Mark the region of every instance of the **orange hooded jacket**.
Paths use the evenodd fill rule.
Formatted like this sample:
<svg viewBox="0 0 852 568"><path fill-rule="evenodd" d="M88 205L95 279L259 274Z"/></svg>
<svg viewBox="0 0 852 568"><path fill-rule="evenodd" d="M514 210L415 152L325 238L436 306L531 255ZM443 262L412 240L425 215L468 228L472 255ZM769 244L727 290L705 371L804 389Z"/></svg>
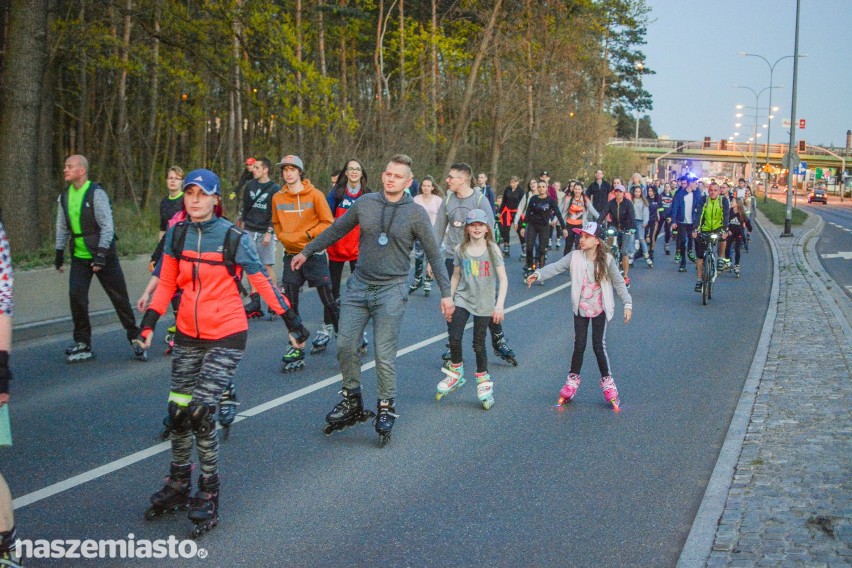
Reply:
<svg viewBox="0 0 852 568"><path fill-rule="evenodd" d="M333 217L324 194L313 186L308 179L303 179L302 184L302 191L292 194L286 185L272 197L272 217L273 225L276 236L288 254L299 254L307 244L332 224Z"/></svg>

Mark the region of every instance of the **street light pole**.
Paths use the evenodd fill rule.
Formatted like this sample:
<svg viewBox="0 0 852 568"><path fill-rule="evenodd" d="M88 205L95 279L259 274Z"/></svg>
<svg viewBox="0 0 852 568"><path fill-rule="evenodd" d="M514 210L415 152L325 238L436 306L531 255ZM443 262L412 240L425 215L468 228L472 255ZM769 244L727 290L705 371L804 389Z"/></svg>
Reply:
<svg viewBox="0 0 852 568"><path fill-rule="evenodd" d="M795 147L796 118L797 96L797 87L799 39L799 31L800 9L801 0L797 0L796 7L795 42L794 43L794 58L791 111L791 124L789 146L789 153L792 157ZM782 236L792 236L791 228L792 214L792 188L795 176L792 163L790 163L788 169L788 189L786 203L786 211L784 229Z"/></svg>
<svg viewBox="0 0 852 568"><path fill-rule="evenodd" d="M759 98L763 92L769 90L771 95L771 90L780 87L769 85L771 86L765 88L758 92L751 88L746 86L737 85L733 85L734 88L739 88L748 90L753 93L755 97L754 118L753 154L752 177L756 177L757 133L757 115L759 108Z"/></svg>
<svg viewBox="0 0 852 568"><path fill-rule="evenodd" d="M637 108L635 136L635 145L638 149L639 132L640 111L637 103ZM638 62L635 64L639 74L639 85L640 97L641 95L642 73L644 66L642 62Z"/></svg>
<svg viewBox="0 0 852 568"><path fill-rule="evenodd" d="M768 66L770 70L770 86L773 86L773 75L775 66L782 60L796 57L793 55L784 56L771 63L764 57L760 55L744 52L739 52L739 55L749 57L755 57L763 60ZM768 164L771 142L771 124L773 108L772 105L772 92L770 89L769 98L767 131L766 161ZM767 199L768 191L764 191L764 204ZM807 56L803 54L798 56L799 57L803 57Z"/></svg>

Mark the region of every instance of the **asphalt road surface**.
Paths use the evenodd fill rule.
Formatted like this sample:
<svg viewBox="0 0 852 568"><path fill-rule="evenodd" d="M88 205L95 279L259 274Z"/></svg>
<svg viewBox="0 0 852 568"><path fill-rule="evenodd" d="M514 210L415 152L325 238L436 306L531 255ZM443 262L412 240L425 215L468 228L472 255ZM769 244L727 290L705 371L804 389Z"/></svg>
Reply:
<svg viewBox="0 0 852 568"><path fill-rule="evenodd" d="M823 266L828 273L845 293L852 300L852 200L847 200L842 204L836 199L831 199L828 205L814 204L801 206L802 209L810 214L816 213L824 219L825 223L816 246L816 251Z"/></svg>
<svg viewBox="0 0 852 568"><path fill-rule="evenodd" d="M221 523L198 542L208 556L181 564L215 566L674 566L702 498L751 363L767 307L771 277L770 252L757 231L750 252L743 255L741 279L721 274L708 307L693 290L695 273L678 274L672 257L659 253L653 271L639 261L631 274L635 318L625 327L620 300L606 336L609 354L624 408L618 415L603 401L590 340L577 398L561 409L554 406L568 370L573 334L567 275L527 289L522 284L516 244L508 264L510 277L506 334L521 363L516 369L491 356L496 404L489 412L479 407L473 382L437 403L434 398L446 331L436 296L411 295L400 340L398 414L391 443L380 450L371 422L328 437L323 435L324 416L339 399L335 341L326 354L307 357L307 370L283 376L279 371L285 332L282 321L252 321L248 350L237 372L241 418L221 447ZM38 340L16 346L12 406L15 447L0 453L0 467L16 498L19 537L30 539L142 539L186 538L191 525L184 515L143 520L149 495L160 488L169 463L168 445L156 438L166 409L170 363L158 338L148 363L133 361L122 330L112 328L94 335L95 362L66 366L62 352L71 338ZM29 565L174 565L174 560L63 560L30 560ZM321 305L312 292L301 301L306 324L313 330L321 323ZM375 408L375 373L368 355L364 377L364 402ZM464 352L473 368L470 331Z"/></svg>

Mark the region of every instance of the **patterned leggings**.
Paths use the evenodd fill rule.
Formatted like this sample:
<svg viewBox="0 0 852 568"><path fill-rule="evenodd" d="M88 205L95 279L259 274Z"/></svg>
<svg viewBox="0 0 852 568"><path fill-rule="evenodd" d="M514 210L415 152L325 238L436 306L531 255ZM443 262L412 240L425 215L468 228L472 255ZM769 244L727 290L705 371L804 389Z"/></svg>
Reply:
<svg viewBox="0 0 852 568"><path fill-rule="evenodd" d="M209 417L215 415L218 402L223 392L235 375L236 369L243 356L243 350L220 347L205 348L175 345L173 357L171 392L170 400L181 396L191 396L190 409L194 406L202 406ZM201 473L208 476L217 472L218 447L218 435L213 421L213 428L208 428L200 434L196 425L183 432L173 431L171 435L172 445L172 462L178 464L190 464L193 438L194 434L200 462Z"/></svg>

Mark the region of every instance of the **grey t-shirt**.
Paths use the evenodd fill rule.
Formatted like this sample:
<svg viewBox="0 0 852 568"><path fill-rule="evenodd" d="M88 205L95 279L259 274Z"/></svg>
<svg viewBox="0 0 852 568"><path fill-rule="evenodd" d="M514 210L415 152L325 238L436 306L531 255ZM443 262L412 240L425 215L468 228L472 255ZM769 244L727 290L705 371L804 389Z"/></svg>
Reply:
<svg viewBox="0 0 852 568"><path fill-rule="evenodd" d="M458 198L455 193L449 192L448 196L442 202L438 212L435 224L435 233L438 244L443 243L444 257L448 259L454 258L455 248L463 241L465 221L469 212L474 209L482 209L489 220L494 218L494 214L488 200L479 189L474 189L471 195L463 199Z"/></svg>
<svg viewBox="0 0 852 568"><path fill-rule="evenodd" d="M504 265L503 255L494 244L480 256L472 256L465 251L461 251L459 246L455 249L454 266L461 267L461 276L454 300L455 305L463 308L475 316L491 316L496 304L497 287L499 282L496 271L497 267Z"/></svg>

